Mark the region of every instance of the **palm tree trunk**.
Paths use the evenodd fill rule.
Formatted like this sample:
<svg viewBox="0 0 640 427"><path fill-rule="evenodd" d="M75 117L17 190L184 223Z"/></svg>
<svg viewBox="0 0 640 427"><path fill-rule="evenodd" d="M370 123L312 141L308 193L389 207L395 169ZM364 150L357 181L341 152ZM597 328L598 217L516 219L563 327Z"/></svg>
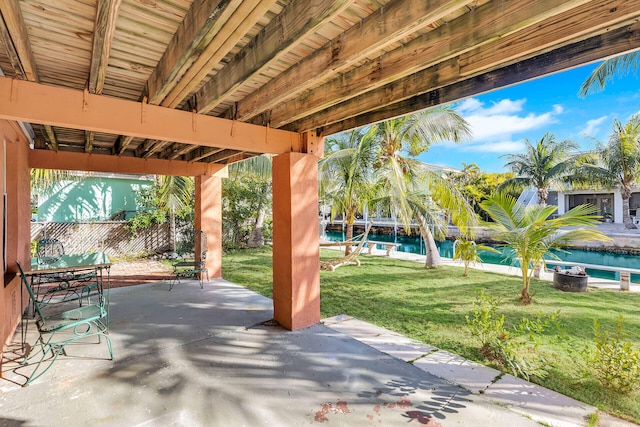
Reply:
<svg viewBox="0 0 640 427"><path fill-rule="evenodd" d="M346 236L346 241L349 242L353 239L353 233L354 225L353 221L347 221ZM351 244L347 244L345 248L345 256L349 255L352 251L352 247Z"/></svg>
<svg viewBox="0 0 640 427"><path fill-rule="evenodd" d="M532 298L529 292L530 279L529 276L529 270L527 266L523 266L521 269L522 275L522 281L523 285L521 293L520 302L526 305L531 304Z"/></svg>
<svg viewBox="0 0 640 427"><path fill-rule="evenodd" d="M260 247L264 246L264 237L262 231L264 220L265 214L263 209L260 209L257 217L255 221L253 229L248 241L247 246L250 248Z"/></svg>
<svg viewBox="0 0 640 427"><path fill-rule="evenodd" d="M434 238L429 227L420 227L425 247L426 256L425 261L425 268L434 268L441 265L442 261Z"/></svg>
<svg viewBox="0 0 640 427"><path fill-rule="evenodd" d="M176 233L175 210L172 208L170 211L170 231L171 237L172 251L175 252L177 251Z"/></svg>

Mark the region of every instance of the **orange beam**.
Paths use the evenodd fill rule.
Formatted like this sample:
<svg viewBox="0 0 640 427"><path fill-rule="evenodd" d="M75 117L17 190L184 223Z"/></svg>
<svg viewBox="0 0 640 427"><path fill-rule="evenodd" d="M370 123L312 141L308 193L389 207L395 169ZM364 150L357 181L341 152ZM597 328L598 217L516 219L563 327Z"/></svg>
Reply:
<svg viewBox="0 0 640 427"><path fill-rule="evenodd" d="M70 170L135 174L147 174L181 176L191 176L214 175L222 170L222 174L218 177L226 177L225 165L196 162L187 162L181 161L104 155L72 152L56 152L49 150L29 150L28 164L30 168Z"/></svg>
<svg viewBox="0 0 640 427"><path fill-rule="evenodd" d="M276 129L169 108L93 94L88 92L44 85L32 82L0 77L0 118L68 128L145 138L258 153L280 154L292 151L292 147L300 147L302 138L298 133Z"/></svg>

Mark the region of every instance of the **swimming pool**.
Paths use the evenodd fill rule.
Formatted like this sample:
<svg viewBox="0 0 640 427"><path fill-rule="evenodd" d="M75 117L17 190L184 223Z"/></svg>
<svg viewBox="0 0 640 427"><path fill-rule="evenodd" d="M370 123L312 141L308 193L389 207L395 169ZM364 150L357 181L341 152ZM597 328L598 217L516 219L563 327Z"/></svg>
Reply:
<svg viewBox="0 0 640 427"><path fill-rule="evenodd" d="M605 252L588 251L576 249L568 249L564 251L557 251L553 252L562 260L573 262L614 267L635 268L640 269L640 256L636 255ZM377 241L385 241L399 243L398 251L425 255L424 243L419 236L399 236L395 237L388 235L378 235L370 234L367 239ZM508 265L508 262L504 261L501 254L480 251L480 255L484 263ZM614 280L619 280L619 272L590 269L586 269L587 274L598 278ZM441 257L453 258L453 241L447 240L437 243ZM341 241L345 239L344 234L340 232L326 232L325 239L333 241ZM640 274L631 276L631 282L640 283ZM547 268L553 268L554 264L549 262Z"/></svg>

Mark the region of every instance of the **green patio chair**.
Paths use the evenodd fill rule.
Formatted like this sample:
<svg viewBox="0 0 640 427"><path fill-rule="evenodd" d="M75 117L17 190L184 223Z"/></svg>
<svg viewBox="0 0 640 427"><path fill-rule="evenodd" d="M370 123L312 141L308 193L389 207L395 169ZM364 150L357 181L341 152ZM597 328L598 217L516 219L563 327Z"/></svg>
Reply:
<svg viewBox="0 0 640 427"><path fill-rule="evenodd" d="M98 279L95 270L88 270L77 274L65 273L57 273L41 274L33 277L32 284L36 295L42 304L46 304L54 302L54 297L59 297L59 300L63 302L73 299L77 299L81 307L85 298L89 304L91 293L97 290L98 284ZM64 245L60 240L53 238L47 238L37 241L37 259L39 264L54 264L65 255Z"/></svg>
<svg viewBox="0 0 640 427"><path fill-rule="evenodd" d="M169 282L169 291L171 291L176 284L180 283L181 279L191 278L195 278L199 280L200 288L203 289L205 274L208 282L209 279L208 270L205 263L208 250L206 233L200 230L194 230L194 246L195 252L199 254L199 261L182 261L173 264L173 273Z"/></svg>
<svg viewBox="0 0 640 427"><path fill-rule="evenodd" d="M108 334L108 329L106 321L108 314L106 297L101 291L99 295L99 304L92 304L50 315L45 317L40 303L24 274L22 267L17 263L23 285L26 287L37 315L36 324L39 334L37 343L26 352L22 365L26 365L31 360L35 360L36 367L24 385L28 385L46 372L63 352L68 344L93 344L89 342L78 342L82 340L88 341L91 337L97 337L97 344L102 343L102 336L106 341L109 353L109 360L113 360L112 342ZM40 348L32 353L36 347ZM49 352L51 356L47 359Z"/></svg>

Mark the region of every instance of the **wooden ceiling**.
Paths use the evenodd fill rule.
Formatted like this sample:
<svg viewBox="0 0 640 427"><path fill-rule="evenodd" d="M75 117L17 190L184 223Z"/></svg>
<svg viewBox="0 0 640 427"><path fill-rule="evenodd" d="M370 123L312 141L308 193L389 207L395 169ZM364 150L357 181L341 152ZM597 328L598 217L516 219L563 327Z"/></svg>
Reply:
<svg viewBox="0 0 640 427"><path fill-rule="evenodd" d="M7 77L200 114L300 133L313 132L324 136L407 113L640 48L640 0L148 0L0 0L0 68ZM122 156L226 164L260 154L225 142L216 146L216 135L205 145L34 123L35 149L95 153Z"/></svg>

